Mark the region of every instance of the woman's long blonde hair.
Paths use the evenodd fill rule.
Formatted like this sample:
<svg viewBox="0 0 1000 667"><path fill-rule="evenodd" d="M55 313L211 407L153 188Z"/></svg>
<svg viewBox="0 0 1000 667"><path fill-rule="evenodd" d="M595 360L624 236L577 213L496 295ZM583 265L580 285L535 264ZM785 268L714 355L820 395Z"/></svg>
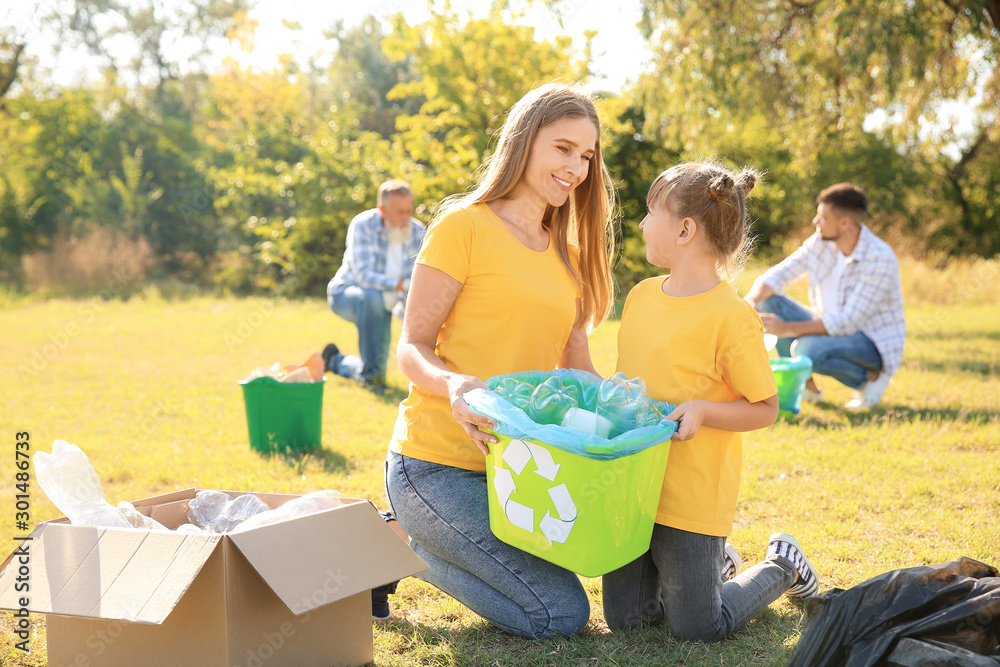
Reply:
<svg viewBox="0 0 1000 667"><path fill-rule="evenodd" d="M614 252L614 215L615 191L603 159L599 140L586 179L573 191L565 204L558 207L547 206L542 223L553 235L560 258L578 285L582 296L583 320L590 330L596 329L607 317L613 305L614 291L610 260ZM501 131L495 151L483 163L477 172L480 180L470 193L449 197L443 201L438 214L455 207L488 202L503 198L515 190L522 178L528 161L531 147L540 128L567 118L586 118L592 121L600 134L601 126L593 98L578 88L564 84L550 83L530 91L511 108ZM569 255L568 243L575 243L580 248L580 271L573 268Z"/></svg>

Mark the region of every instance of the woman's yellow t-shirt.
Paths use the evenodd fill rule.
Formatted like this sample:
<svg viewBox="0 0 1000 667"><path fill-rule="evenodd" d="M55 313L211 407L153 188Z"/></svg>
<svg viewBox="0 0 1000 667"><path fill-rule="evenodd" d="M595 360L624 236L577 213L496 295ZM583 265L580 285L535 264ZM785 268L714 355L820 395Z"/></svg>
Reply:
<svg viewBox="0 0 1000 667"><path fill-rule="evenodd" d="M551 240L546 251L536 252L520 243L486 204L478 203L450 210L430 225L416 261L444 272L464 285L439 331L435 351L450 370L485 380L493 375L528 370L548 370L554 368L567 343L576 317L578 288L562 262ZM401 405L390 445L390 450L409 457L475 471L485 471L484 455L454 419L448 399L410 384L409 396ZM571 258L576 262L578 253L571 245Z"/></svg>
<svg viewBox="0 0 1000 667"><path fill-rule="evenodd" d="M777 391L763 339L761 318L726 281L699 296L671 297L662 292L666 276L644 280L631 291L625 303L618 338L618 370L630 377L644 377L650 397L677 405L688 400L731 401L743 397L755 403L775 395ZM742 443L741 434L702 426L695 437L685 442L672 441L656 521L660 524L704 535L728 536L732 529L742 464Z"/></svg>

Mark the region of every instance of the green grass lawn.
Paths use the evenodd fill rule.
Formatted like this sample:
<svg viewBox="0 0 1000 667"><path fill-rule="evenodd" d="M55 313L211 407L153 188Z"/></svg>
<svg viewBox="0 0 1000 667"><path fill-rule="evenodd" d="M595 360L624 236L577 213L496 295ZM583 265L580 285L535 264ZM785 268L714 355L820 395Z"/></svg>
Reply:
<svg viewBox="0 0 1000 667"><path fill-rule="evenodd" d="M55 438L77 443L89 454L111 503L193 486L298 493L329 487L385 507L381 465L405 382L395 369L389 374L390 393L381 399L335 377L325 386L322 452L296 457L264 457L248 449L243 399L237 381L258 365L299 362L331 340L356 351L354 328L332 315L321 300L286 301L192 298L171 303L151 293L129 301L0 299L0 440L5 441L7 466L0 489L0 552L13 550L14 522L14 440L16 431L29 431L33 449L49 450ZM732 541L749 564L764 556L767 537L778 529L796 535L821 573L823 587L849 587L885 570L950 560L963 555L1000 565L1000 408L1000 299L993 294L999 264L985 263L931 270L913 263L905 265L909 334L904 363L878 410L852 414L840 408L850 393L830 380L822 383L829 403L805 406L797 418L745 436L745 471ZM393 599L395 620L375 627L376 664L591 664L782 665L805 623L801 606L781 599L722 645L680 644L660 629L611 636L603 620L599 579L583 580L592 598L592 621L581 636L567 641L533 642L512 638L491 627L452 599L418 580L406 579ZM37 616L30 657L13 650L9 614L2 614L0 665L45 664L45 621ZM617 322L609 322L592 337L591 346L597 369L610 374L614 365ZM33 487L32 523L59 515L37 487Z"/></svg>

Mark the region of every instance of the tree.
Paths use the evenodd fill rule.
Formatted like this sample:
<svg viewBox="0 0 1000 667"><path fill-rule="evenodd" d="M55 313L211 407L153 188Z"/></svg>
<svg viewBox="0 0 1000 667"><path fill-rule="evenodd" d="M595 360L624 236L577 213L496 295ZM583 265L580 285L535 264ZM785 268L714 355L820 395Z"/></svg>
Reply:
<svg viewBox="0 0 1000 667"><path fill-rule="evenodd" d="M75 35L96 55L104 59L108 68L118 74L126 72L134 78L129 83L135 87L151 84L157 100L161 99L164 86L168 81L178 80L185 74L202 72L199 68L213 51L215 40L226 36L234 22L245 16L254 0L190 0L166 3L161 0L72 0L67 8L64 3L58 4L46 19L63 36ZM127 56L116 55L129 51L124 45L130 46L131 54ZM119 48L109 49L107 44L117 42ZM185 46L186 53L176 47Z"/></svg>
<svg viewBox="0 0 1000 667"><path fill-rule="evenodd" d="M401 14L395 16L393 32L381 42L387 55L397 61L412 57L416 80L399 83L388 95L393 101L421 101L418 113L397 117L398 134L394 143L399 174L411 180L421 212L446 196L469 188L474 182L473 174L486 156L490 140L502 125L504 114L517 100L534 87L555 80L577 82L585 80L590 62L587 51L577 59L570 38L560 37L552 42L536 41L533 28L516 23L518 15L500 6L494 6L487 18L462 20L449 8L433 13L429 22L410 27Z"/></svg>
<svg viewBox="0 0 1000 667"><path fill-rule="evenodd" d="M386 140L396 133L396 120L399 115L417 113L424 100L418 97L406 100L390 99L389 92L398 85L415 79L413 56L405 56L395 59L388 57L382 47L382 41L387 37L378 18L369 14L355 27L345 30L342 20L327 34L337 42L335 57L326 72L327 84L319 96L338 105L348 105L364 112L359 115L361 130L377 133Z"/></svg>
<svg viewBox="0 0 1000 667"><path fill-rule="evenodd" d="M655 71L640 84L650 128L659 135L685 139L685 147L705 145L704 137L718 137L739 126L759 126L788 157L791 176L815 190L823 181L822 165L839 162L838 173L860 175L873 184L879 180L872 172L841 159L845 153L866 158L896 150L918 165L923 176L906 198L888 190L875 190L876 199L899 206L889 214L905 219L911 230L921 230L930 204L942 218L927 239L954 252L1000 253L996 206L987 205L983 188L997 187L996 171L985 155L996 155L1000 142L1000 72L995 66L1000 50L1000 1L916 0L907 3L798 1L736 3L645 0L642 27L656 54ZM946 114L948 100L971 107L975 130L970 138L959 136ZM890 121L881 129L870 127L874 112L886 113ZM941 155L944 147L962 147L957 159ZM917 196L917 192L929 187L933 196ZM926 139L928 127L936 124L932 139Z"/></svg>

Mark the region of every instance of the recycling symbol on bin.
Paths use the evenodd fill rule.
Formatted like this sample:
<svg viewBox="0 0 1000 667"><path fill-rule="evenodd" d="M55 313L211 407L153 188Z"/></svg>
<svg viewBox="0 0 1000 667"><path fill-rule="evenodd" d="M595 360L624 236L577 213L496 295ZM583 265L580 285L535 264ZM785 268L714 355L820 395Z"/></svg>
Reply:
<svg viewBox="0 0 1000 667"><path fill-rule="evenodd" d="M535 510L510 498L516 490L516 485L511 470L519 477L530 459L535 461L537 469L534 473L554 483L561 464L555 464L548 450L534 443L513 439L505 449L501 458L512 470L495 466L494 487L500 504L506 517L512 524L529 532L535 532ZM577 509L565 483L550 487L548 491L559 517L553 517L547 509L539 524L539 528L550 545L554 542L565 543L577 519Z"/></svg>

